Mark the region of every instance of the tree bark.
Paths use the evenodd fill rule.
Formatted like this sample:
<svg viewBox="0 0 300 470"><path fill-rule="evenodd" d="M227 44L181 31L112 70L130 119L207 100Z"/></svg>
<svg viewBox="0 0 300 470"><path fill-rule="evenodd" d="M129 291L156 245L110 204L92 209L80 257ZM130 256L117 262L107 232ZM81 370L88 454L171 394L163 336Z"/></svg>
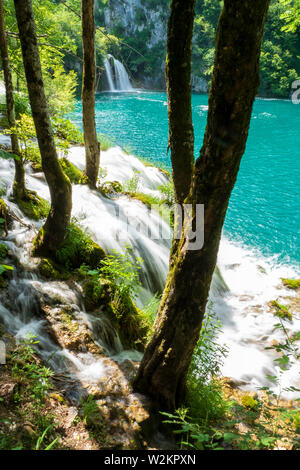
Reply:
<svg viewBox="0 0 300 470"><path fill-rule="evenodd" d="M176 0L172 0L171 5L171 12L168 24L167 49L166 69L168 104L169 130L169 147L171 151L172 170L175 192L175 198L176 202L182 204L189 192L193 172L194 160L194 137L192 117L191 94L191 61L193 29L195 10L195 0L187 0L183 2Z"/></svg>
<svg viewBox="0 0 300 470"><path fill-rule="evenodd" d="M201 250L193 251L189 249L190 241L183 236L179 244L175 263L170 271L155 325L154 334L146 350L135 381L135 389L151 396L161 408L172 409L181 404L185 396L186 378L195 345L198 340L218 251L222 229L230 195L235 183L241 159L245 148L253 104L259 83L259 59L264 26L269 0L246 1L234 0L224 0L224 6L219 21L217 35L214 68L209 98L209 105L207 123L203 146L195 166L190 195L187 201L194 205L203 203L205 208L204 227L204 245Z"/></svg>
<svg viewBox="0 0 300 470"><path fill-rule="evenodd" d="M94 0L82 0L81 4L82 16L82 34L83 56L83 76L82 97L83 119L83 127L86 158L86 165L85 172L91 187L96 187L98 176L100 160L100 145L97 138L95 119L95 84L96 74L95 51L95 33L94 10Z"/></svg>
<svg viewBox="0 0 300 470"><path fill-rule="evenodd" d="M40 231L35 242L35 254L44 255L55 253L64 240L70 220L72 204L72 187L70 182L63 172L59 163L56 151L52 129L44 89L37 39L36 34L31 0L14 0L25 72L32 114L36 130L37 138L42 160L42 168L49 187L51 198L51 206L49 214L45 224Z"/></svg>
<svg viewBox="0 0 300 470"><path fill-rule="evenodd" d="M3 0L0 0L0 49L2 65L4 73L4 78L6 94L7 118L8 120L9 128L13 128L16 126L13 87L12 77L9 58L5 24L5 17L3 4ZM22 158L19 147L18 139L15 133L12 132L10 136L11 138L11 146L13 154L18 158L14 160L15 164L15 173L13 189L13 194L16 199L23 199L26 197L25 180L25 173Z"/></svg>

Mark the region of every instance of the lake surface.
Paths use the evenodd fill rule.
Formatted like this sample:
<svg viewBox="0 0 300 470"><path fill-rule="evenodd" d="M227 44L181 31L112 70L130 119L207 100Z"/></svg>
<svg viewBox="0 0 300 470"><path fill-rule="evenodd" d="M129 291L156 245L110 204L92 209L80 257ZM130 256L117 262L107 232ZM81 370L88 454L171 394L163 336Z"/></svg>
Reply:
<svg viewBox="0 0 300 470"><path fill-rule="evenodd" d="M299 196L300 182L300 105L295 105L286 100L256 99L254 106L247 145L242 161L236 185L232 194L224 228L224 234L232 240L255 249L269 257L274 257L274 261L300 266L299 234L300 228ZM105 93L96 95L96 115L97 131L106 135L135 155L140 155L149 161L170 169L170 154L166 155L168 136L168 128L166 94L159 92L137 92L133 93ZM193 95L192 101L195 138L195 157L199 155L206 123L208 95ZM75 111L71 114L71 118L82 130L81 117L81 105L78 101Z"/></svg>

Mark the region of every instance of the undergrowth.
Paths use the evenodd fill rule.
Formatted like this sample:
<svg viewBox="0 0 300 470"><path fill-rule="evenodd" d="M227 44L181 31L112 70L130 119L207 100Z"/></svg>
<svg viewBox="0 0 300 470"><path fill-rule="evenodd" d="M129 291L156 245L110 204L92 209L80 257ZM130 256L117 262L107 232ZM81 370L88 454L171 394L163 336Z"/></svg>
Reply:
<svg viewBox="0 0 300 470"><path fill-rule="evenodd" d="M299 394L300 390L294 387L282 388L283 376L293 363L300 358L298 343L300 339L300 333L289 336L285 323L290 320L285 316L279 318L280 322L274 325L274 329L281 331L283 340L267 348L273 350L277 355L273 361L278 375L270 375L266 377L273 386L260 387L257 393L245 393L233 388L226 379L218 377L223 358L227 350L216 342L220 326L213 316L206 315L198 344L195 351L188 376L186 402L183 407L172 413L162 413L166 418L164 422L174 428L174 433L180 436L179 446L184 449L190 448L199 450L208 449L212 450L231 449L249 450L260 449L268 450L277 448L300 449L300 409L283 401L281 397L283 391L292 392ZM294 402L300 402L298 397Z"/></svg>

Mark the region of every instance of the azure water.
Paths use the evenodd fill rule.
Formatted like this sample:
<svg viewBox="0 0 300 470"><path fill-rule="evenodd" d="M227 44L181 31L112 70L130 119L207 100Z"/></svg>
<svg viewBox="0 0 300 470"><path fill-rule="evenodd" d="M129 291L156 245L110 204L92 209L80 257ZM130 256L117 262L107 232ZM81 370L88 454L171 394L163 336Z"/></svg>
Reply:
<svg viewBox="0 0 300 470"><path fill-rule="evenodd" d="M226 236L258 250L265 255L275 257L277 261L299 266L300 262L299 244L297 240L300 226L299 199L300 165L299 159L300 139L299 129L300 107L287 100L279 100L257 99L255 102L246 150L241 166L236 185L231 198L224 229ZM170 155L166 155L168 136L167 105L165 93L139 91L132 93L103 93L97 95L96 106L96 116L97 130L115 140L115 142L150 161L170 168ZM193 116L195 132L195 155L197 158L202 142L206 123L208 96L204 95L193 95ZM81 105L78 101L75 112L70 117L81 127Z"/></svg>

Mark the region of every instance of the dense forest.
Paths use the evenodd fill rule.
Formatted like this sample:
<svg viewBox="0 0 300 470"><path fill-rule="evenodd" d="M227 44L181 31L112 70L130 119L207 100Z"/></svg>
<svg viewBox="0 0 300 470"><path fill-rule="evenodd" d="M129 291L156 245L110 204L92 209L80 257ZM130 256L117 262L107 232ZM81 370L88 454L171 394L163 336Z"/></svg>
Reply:
<svg viewBox="0 0 300 470"><path fill-rule="evenodd" d="M164 65L166 50L166 37L169 1L159 2L146 0L141 2L130 0L121 3L113 0L99 1L95 2L95 19L97 27L96 40L96 60L99 79L103 69L103 60L107 53L111 53L125 64L130 76L136 84L143 87L165 89ZM49 97L52 93L55 84L57 82L55 107L62 107L71 96L72 89L81 82L82 72L82 51L80 19L78 15L80 11L80 0L55 1L44 0L39 2L33 2L38 33L42 36L39 40L42 60L45 66L51 64L52 71L48 68L45 86ZM265 96L290 97L290 84L299 77L299 51L300 45L299 30L294 9L299 8L290 1L272 0L270 6L266 23L262 48L260 69L261 79L259 94ZM208 92L213 67L216 30L222 2L210 0L196 2L193 42L192 67L192 82L194 91ZM7 25L9 32L9 46L15 62L15 73L22 74L19 44L14 38L16 31L16 24L10 0L7 3L8 14ZM60 86L66 92L59 95ZM63 69L69 73L64 75ZM101 81L98 86L101 90Z"/></svg>
<svg viewBox="0 0 300 470"><path fill-rule="evenodd" d="M292 0L223 1L89 0L0 0L0 51L1 57L0 134L0 450L193 450L298 450L300 445L299 378L300 281L294 265L282 266L246 255L235 263L233 253L241 247L224 242L224 224L242 167L256 96L272 97L279 108L295 113L290 96L300 75L300 5ZM109 102L111 114L125 95L129 97L116 117L121 122L131 98L160 104L168 124L166 155L170 155L171 173L121 148L99 130L107 110L97 108ZM193 120L195 92L205 94L205 104L198 106L202 117L207 111L206 124L200 154L195 157L195 140L200 132ZM254 111L259 119L277 119L278 110L272 113ZM74 124L74 109L80 110L81 126ZM248 290L243 290L238 280L244 277ZM291 124L291 133L295 148L298 141ZM221 258L225 246L229 254L224 263ZM146 132L151 135L151 125L146 123ZM283 175L291 170L286 162Z"/></svg>

